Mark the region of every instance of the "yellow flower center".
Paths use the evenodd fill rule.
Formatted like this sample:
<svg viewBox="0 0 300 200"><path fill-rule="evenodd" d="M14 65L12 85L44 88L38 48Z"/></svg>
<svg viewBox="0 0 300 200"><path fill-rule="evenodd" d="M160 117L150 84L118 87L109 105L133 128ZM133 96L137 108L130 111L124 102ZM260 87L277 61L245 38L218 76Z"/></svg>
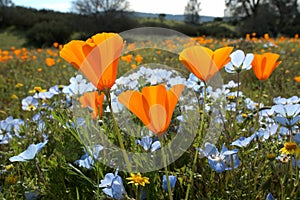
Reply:
<svg viewBox="0 0 300 200"><path fill-rule="evenodd" d="M296 143L292 142L287 142L284 144L284 148L289 151L292 151L297 149L297 147Z"/></svg>
<svg viewBox="0 0 300 200"><path fill-rule="evenodd" d="M37 108L33 105L32 104L28 105L28 106L27 110L32 111L36 109Z"/></svg>
<svg viewBox="0 0 300 200"><path fill-rule="evenodd" d="M125 178L131 182L128 182L128 184L132 184L131 183L136 185L136 186L140 185L145 186L145 184L149 184L150 182L149 183L149 178L147 177L142 177L140 173L136 174L135 176L135 174L131 174L131 177Z"/></svg>

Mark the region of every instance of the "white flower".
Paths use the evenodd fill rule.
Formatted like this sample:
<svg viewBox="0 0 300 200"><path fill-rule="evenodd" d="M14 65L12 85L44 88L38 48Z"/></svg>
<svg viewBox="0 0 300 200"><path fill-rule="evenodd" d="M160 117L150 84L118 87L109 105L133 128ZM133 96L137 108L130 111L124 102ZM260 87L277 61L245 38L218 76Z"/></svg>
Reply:
<svg viewBox="0 0 300 200"><path fill-rule="evenodd" d="M255 54L249 53L245 55L243 51L241 50L237 50L230 54L231 61L225 66L225 68L226 72L231 73L238 73L244 70L248 70L251 69L252 66L251 65L252 62Z"/></svg>

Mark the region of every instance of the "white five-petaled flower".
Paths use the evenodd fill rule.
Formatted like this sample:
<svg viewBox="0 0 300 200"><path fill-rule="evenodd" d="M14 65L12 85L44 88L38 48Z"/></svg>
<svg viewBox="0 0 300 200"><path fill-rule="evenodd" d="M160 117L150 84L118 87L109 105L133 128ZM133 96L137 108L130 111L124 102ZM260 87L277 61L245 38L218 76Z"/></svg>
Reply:
<svg viewBox="0 0 300 200"><path fill-rule="evenodd" d="M231 61L225 66L225 68L226 72L231 73L239 73L244 70L247 70L251 69L252 65L251 64L253 60L254 56L254 54L250 53L245 54L242 50L237 50L230 54Z"/></svg>

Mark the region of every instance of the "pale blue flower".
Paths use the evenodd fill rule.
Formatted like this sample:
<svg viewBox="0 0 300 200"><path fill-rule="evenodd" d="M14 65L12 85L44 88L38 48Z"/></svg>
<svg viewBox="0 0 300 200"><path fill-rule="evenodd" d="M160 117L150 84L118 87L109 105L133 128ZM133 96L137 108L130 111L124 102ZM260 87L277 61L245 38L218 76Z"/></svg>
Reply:
<svg viewBox="0 0 300 200"><path fill-rule="evenodd" d="M274 105L272 108L277 114L276 118L275 116L275 121L286 127L291 127L295 125L300 119L299 112L300 114L300 104L290 104L284 105L280 104L278 105Z"/></svg>
<svg viewBox="0 0 300 200"><path fill-rule="evenodd" d="M177 178L176 176L171 175L167 176L169 177L170 187L171 185L171 190L173 190L176 184ZM168 188L167 183L166 175L163 175L163 189L168 192Z"/></svg>
<svg viewBox="0 0 300 200"><path fill-rule="evenodd" d="M45 140L44 142L36 144L32 144L23 152L16 156L11 157L8 159L12 162L25 162L34 158L36 154L40 152L41 149L45 146L48 141L49 140Z"/></svg>
<svg viewBox="0 0 300 200"><path fill-rule="evenodd" d="M85 148L85 153L80 159L75 161L74 163L78 165L79 167L83 167L89 169L91 169L94 164L94 160L98 160L99 152L104 149L102 145L95 145L92 150L89 146L89 150L93 155L93 159L87 150Z"/></svg>
<svg viewBox="0 0 300 200"><path fill-rule="evenodd" d="M126 194L125 188L124 188L123 184L122 179L118 174L118 170L116 170L115 174L111 173L107 173L104 178L101 182L99 186L100 188L104 188L102 190L105 194L114 199L123 199Z"/></svg>
<svg viewBox="0 0 300 200"><path fill-rule="evenodd" d="M251 141L255 138L256 134L252 134L251 136L247 137L245 137L243 136L231 143L232 146L245 147L247 147Z"/></svg>
<svg viewBox="0 0 300 200"><path fill-rule="evenodd" d="M49 88L49 92L53 94L53 95L57 95L61 93L62 93L63 89L65 86L63 85L57 85L53 86Z"/></svg>
<svg viewBox="0 0 300 200"><path fill-rule="evenodd" d="M192 73L189 76L188 81L187 79L186 86L189 88L194 88L192 89L196 92L201 92L200 89L202 89L204 86L204 82L202 81Z"/></svg>
<svg viewBox="0 0 300 200"><path fill-rule="evenodd" d="M263 141L268 139L272 136L275 135L278 129L278 124L273 124L269 127L264 128L260 128L258 131L255 132L259 139L262 139Z"/></svg>
<svg viewBox="0 0 300 200"><path fill-rule="evenodd" d="M157 137L154 141L150 136L144 136L146 137L142 137L141 140L136 140L136 143L140 145L144 148L145 151L148 151L151 147L151 150L149 151L153 152L160 148L161 146L160 142L157 139Z"/></svg>
<svg viewBox="0 0 300 200"><path fill-rule="evenodd" d="M33 97L37 99L44 99L42 100L51 99L54 95L54 94L50 92L46 91L47 92L43 92L35 93Z"/></svg>
<svg viewBox="0 0 300 200"><path fill-rule="evenodd" d="M226 170L231 170L238 167L240 163L240 161L237 154L238 153L238 149L230 150L224 146L226 145L224 143L221 150L221 152L212 144L207 142L206 144L205 142L205 146L204 150L199 148L197 150L199 151L200 155L202 155L208 158L208 162L211 168L217 172L220 173ZM232 165L233 162L233 167Z"/></svg>
<svg viewBox="0 0 300 200"><path fill-rule="evenodd" d="M228 83L223 85L223 88L228 89L232 89L237 87L239 85L236 83L232 80L231 79ZM240 84L241 86L241 83Z"/></svg>
<svg viewBox="0 0 300 200"><path fill-rule="evenodd" d="M271 193L268 193L266 197L266 200L275 200L275 199Z"/></svg>
<svg viewBox="0 0 300 200"><path fill-rule="evenodd" d="M300 144L300 133L297 134L293 137L295 142L299 144Z"/></svg>
<svg viewBox="0 0 300 200"><path fill-rule="evenodd" d="M91 83L87 83L86 79L84 79L82 75L77 75L76 77L72 77L70 80L70 85L64 87L63 89L63 93L67 94L71 96L76 95L82 95L86 92L90 92L96 90L95 86Z"/></svg>
<svg viewBox="0 0 300 200"><path fill-rule="evenodd" d="M22 109L27 111L31 111L35 110L38 106L38 100L35 98L31 96L29 96L25 98L22 101Z"/></svg>
<svg viewBox="0 0 300 200"><path fill-rule="evenodd" d="M284 98L280 96L275 98L274 97L273 102L276 104L284 104L282 105L291 104L295 104L300 103L300 98L297 96L293 96L287 99L288 98Z"/></svg>

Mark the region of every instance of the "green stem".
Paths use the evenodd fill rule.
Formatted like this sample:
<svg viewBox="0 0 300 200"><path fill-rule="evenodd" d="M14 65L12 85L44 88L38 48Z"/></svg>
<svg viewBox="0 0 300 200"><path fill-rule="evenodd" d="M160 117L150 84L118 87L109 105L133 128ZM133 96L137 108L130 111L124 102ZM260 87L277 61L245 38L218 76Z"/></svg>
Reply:
<svg viewBox="0 0 300 200"><path fill-rule="evenodd" d="M122 137L117 123L113 112L111 101L110 91L106 91L105 94L108 100L109 107L113 123L113 124L115 128L115 130L117 134L117 136L122 153L126 164L127 169L128 169L130 173L131 171L131 164L129 160L128 156L125 149L124 142Z"/></svg>
<svg viewBox="0 0 300 200"><path fill-rule="evenodd" d="M254 131L256 131L258 125L259 117L259 111L262 97L263 89L262 81L259 81L259 91L258 102L257 109L256 118L254 126Z"/></svg>
<svg viewBox="0 0 300 200"><path fill-rule="evenodd" d="M238 83L237 90L236 102L235 113L235 119L234 117L235 122L234 131L235 131L238 119L237 121L238 112L239 102L239 97L240 83L240 73L237 73L237 85Z"/></svg>
<svg viewBox="0 0 300 200"><path fill-rule="evenodd" d="M185 199L186 200L189 198L189 194L194 181L194 173L198 157L198 152L196 149L194 156L192 167L192 168L190 172L189 182L187 188ZM205 109L206 99L206 95L207 97L206 90L207 86L205 82L204 83L204 89L203 106L203 111L201 119L200 126L196 135L196 140L198 140L200 136L201 140L203 137L202 132L203 134L204 120Z"/></svg>
<svg viewBox="0 0 300 200"><path fill-rule="evenodd" d="M164 151L160 151L162 152L162 156L164 164L164 168L166 177L168 192L168 194L169 200L173 200L172 191L169 178L169 174L167 165L166 160L165 153ZM162 146L164 143L163 137L160 137L159 139Z"/></svg>

